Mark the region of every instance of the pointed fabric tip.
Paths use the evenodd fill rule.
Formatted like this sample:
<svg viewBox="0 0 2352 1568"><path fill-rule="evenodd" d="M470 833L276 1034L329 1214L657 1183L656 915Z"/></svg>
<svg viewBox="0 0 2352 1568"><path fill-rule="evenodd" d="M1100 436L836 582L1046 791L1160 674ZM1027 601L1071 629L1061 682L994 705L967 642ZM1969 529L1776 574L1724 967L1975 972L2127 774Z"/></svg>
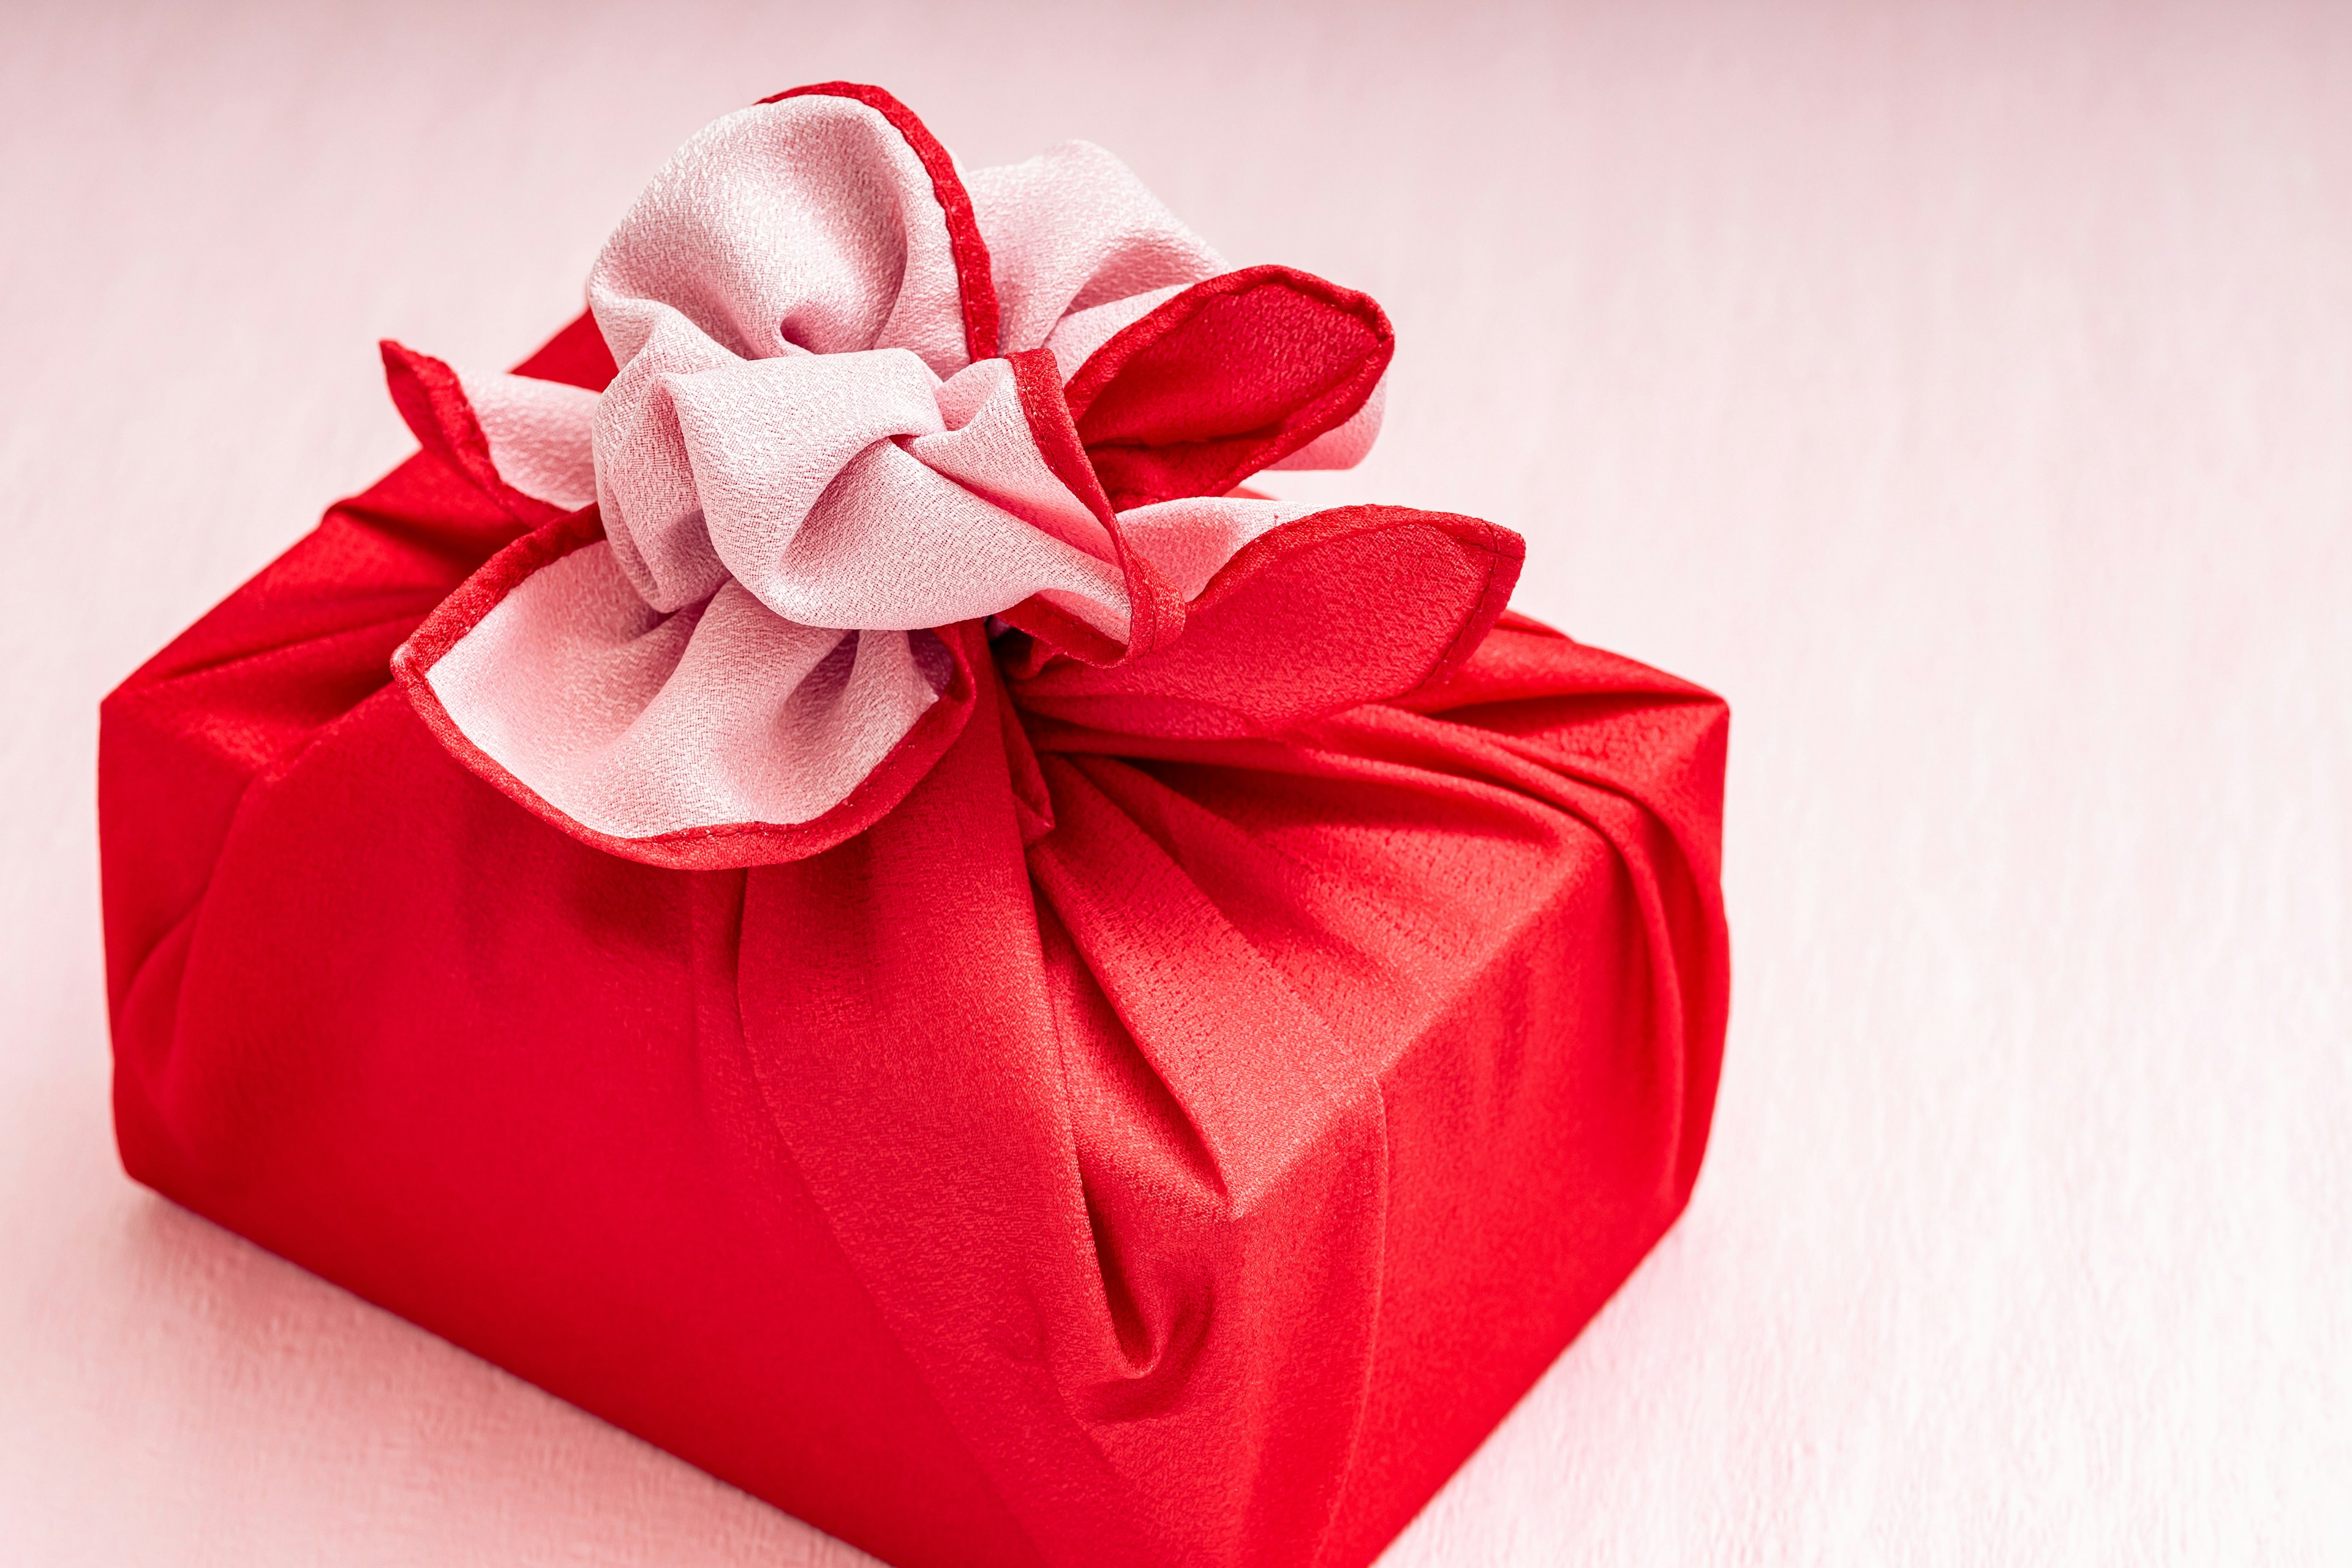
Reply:
<svg viewBox="0 0 2352 1568"><path fill-rule="evenodd" d="M1237 552L1186 611L1185 636L1165 649L1110 669L1058 660L1013 684L1024 710L1113 733L1193 738L1268 737L1363 703L1391 700L1444 679L1475 649L1506 607L1525 554L1519 535L1479 520L1402 508L1360 506L1318 512L1267 533Z"/></svg>
<svg viewBox="0 0 2352 1568"><path fill-rule="evenodd" d="M1318 452L1361 455L1394 337L1370 297L1282 266L1229 271L1108 153L1078 142L967 182L919 120L881 89L835 81L785 92L707 126L650 183L604 247L588 282L593 328L615 365L598 391L521 376L474 377L393 342L382 347L393 398L427 451L532 534L478 573L401 654L409 697L454 756L530 809L597 847L665 866L749 865L797 858L856 831L926 770L971 708L977 659L989 658L1046 710L1093 711L1106 730L1255 735L1415 686L1439 668L1517 569L1517 538L1461 519L1362 507L1308 519L1303 507L1227 492L1260 468ZM1025 635L992 650L982 628L992 616Z"/></svg>
<svg viewBox="0 0 2352 1568"><path fill-rule="evenodd" d="M480 489L518 523L534 528L578 509L593 497L593 471L588 495L576 499L534 494L509 480L474 395L447 363L385 338L379 345L389 392L397 410L422 447ZM584 457L586 426L594 404L593 395L553 383L533 383L518 400L526 411L535 399L553 400L558 410L543 423L524 411L506 423L523 432L522 448L509 456L506 469L537 472L549 467L540 451L544 442L571 447ZM575 418L580 428L561 434L553 432ZM520 377L500 377L499 381L524 381Z"/></svg>
<svg viewBox="0 0 2352 1568"><path fill-rule="evenodd" d="M1252 474L1290 457L1354 417L1372 396L1393 354L1393 331L1384 313L1370 297L1287 267L1260 266L1220 275L1184 290L1104 342L1073 375L1066 392L1079 435L1115 506L1123 509L1181 497L1222 494Z"/></svg>

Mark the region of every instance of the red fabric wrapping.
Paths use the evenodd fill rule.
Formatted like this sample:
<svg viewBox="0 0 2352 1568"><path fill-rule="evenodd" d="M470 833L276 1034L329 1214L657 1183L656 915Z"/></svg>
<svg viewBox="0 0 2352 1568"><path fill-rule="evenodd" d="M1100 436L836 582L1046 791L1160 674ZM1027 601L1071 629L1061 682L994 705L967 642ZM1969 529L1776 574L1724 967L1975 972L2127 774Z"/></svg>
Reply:
<svg viewBox="0 0 2352 1568"><path fill-rule="evenodd" d="M971 717L903 797L854 837L791 862L734 869L663 868L603 853L538 819L452 759L387 674L393 649L524 525L438 453L422 453L350 502L123 684L103 707L100 801L119 1139L131 1173L203 1214L897 1564L1363 1564L1378 1552L1573 1336L1682 1209L1706 1139L1727 994L1717 855L1727 712L1705 691L1503 614L1517 542L1484 523L1381 508L1319 515L1258 541L1192 606L1181 638L1106 668L1045 656L1018 632L974 660ZM593 387L612 370L576 324L524 370Z"/></svg>
<svg viewBox="0 0 2352 1568"><path fill-rule="evenodd" d="M1072 417L1113 505L1122 510L1181 496L1222 493L1353 416L1368 400L1393 356L1393 334L1383 310L1370 297L1286 267L1265 265L1215 276L1175 296L1108 341L1080 367L1066 389Z"/></svg>
<svg viewBox="0 0 2352 1568"><path fill-rule="evenodd" d="M426 729L466 765L535 815L601 849L672 868L722 869L791 858L827 848L862 832L896 805L946 750L971 715L975 698L974 666L987 658L985 636L977 625L946 628L937 634L947 653L950 674L938 699L877 767L843 800L813 820L798 824L736 823L685 829L648 838L624 840L588 828L562 814L483 752L460 730L423 673L520 582L546 564L604 537L601 520L593 507L548 522L508 544L440 603L392 658L390 667ZM494 474L474 481L498 504L511 491Z"/></svg>

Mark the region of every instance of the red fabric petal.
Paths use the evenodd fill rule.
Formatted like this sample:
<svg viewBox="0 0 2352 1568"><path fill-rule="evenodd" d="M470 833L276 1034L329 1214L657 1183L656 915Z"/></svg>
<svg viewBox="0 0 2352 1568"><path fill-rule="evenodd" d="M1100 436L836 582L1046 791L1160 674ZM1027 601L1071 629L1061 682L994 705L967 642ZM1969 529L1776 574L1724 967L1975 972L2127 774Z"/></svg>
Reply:
<svg viewBox="0 0 2352 1568"><path fill-rule="evenodd" d="M1381 307L1368 296L1286 267L1261 266L1220 275L1190 288L1121 331L1087 358L1066 389L1076 429L1115 507L1120 510L1181 497L1219 494L1343 423L1361 408L1384 374L1393 351L1393 333Z"/></svg>
<svg viewBox="0 0 2352 1568"><path fill-rule="evenodd" d="M1031 714L1118 733L1232 737L1272 735L1359 704L1397 698L1444 678L1480 644L1508 600L1525 550L1516 533L1476 520L1400 508L1360 506L1317 513L1276 530L1244 548L1186 611L1185 634L1173 645L1108 669L1056 660L1015 683L1017 700Z"/></svg>

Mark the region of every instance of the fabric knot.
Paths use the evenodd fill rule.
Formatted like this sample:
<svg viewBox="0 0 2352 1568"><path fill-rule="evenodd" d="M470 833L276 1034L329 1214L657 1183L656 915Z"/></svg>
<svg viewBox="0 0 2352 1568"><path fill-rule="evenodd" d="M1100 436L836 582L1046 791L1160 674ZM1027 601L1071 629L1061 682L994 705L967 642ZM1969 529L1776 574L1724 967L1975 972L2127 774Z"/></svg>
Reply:
<svg viewBox="0 0 2352 1568"><path fill-rule="evenodd" d="M739 864L839 840L894 804L961 722L990 623L1027 633L1032 669L1056 659L1110 669L1174 643L1194 602L1244 547L1302 518L1308 509L1233 490L1260 468L1352 466L1377 434L1392 334L1370 298L1283 267L1229 269L1107 152L1075 142L1018 164L961 174L919 120L880 89L833 82L726 115L689 141L651 182L604 247L588 280L589 307L616 369L601 389L458 371L394 344L384 345L395 400L425 445L532 529L432 616L394 661L419 710L459 759L550 820L614 852L670 864Z"/></svg>

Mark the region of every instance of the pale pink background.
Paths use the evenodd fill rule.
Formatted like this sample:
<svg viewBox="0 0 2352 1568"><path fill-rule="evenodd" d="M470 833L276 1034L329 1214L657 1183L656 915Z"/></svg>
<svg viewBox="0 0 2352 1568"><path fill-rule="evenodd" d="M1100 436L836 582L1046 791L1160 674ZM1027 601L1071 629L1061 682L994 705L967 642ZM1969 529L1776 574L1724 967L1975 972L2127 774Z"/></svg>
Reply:
<svg viewBox="0 0 2352 1568"><path fill-rule="evenodd" d="M1402 334L1387 437L1359 478L1281 480L1286 494L1369 496L1485 514L1528 535L1524 607L1724 690L1736 709L1727 871L1739 977L1716 1146L1684 1225L1390 1555L1390 1564L2352 1561L2352 7L1922 5L1252 10L755 5L27 8L11 0L0 28L0 1559L12 1563L846 1564L854 1552L131 1187L111 1156L91 817L95 700L110 684L410 445L377 381L379 334L472 363L513 357L573 310L593 249L640 182L700 121L782 85L844 75L893 87L970 163L1012 159L1073 133L1112 146L1233 258L1286 260L1376 292Z"/></svg>

